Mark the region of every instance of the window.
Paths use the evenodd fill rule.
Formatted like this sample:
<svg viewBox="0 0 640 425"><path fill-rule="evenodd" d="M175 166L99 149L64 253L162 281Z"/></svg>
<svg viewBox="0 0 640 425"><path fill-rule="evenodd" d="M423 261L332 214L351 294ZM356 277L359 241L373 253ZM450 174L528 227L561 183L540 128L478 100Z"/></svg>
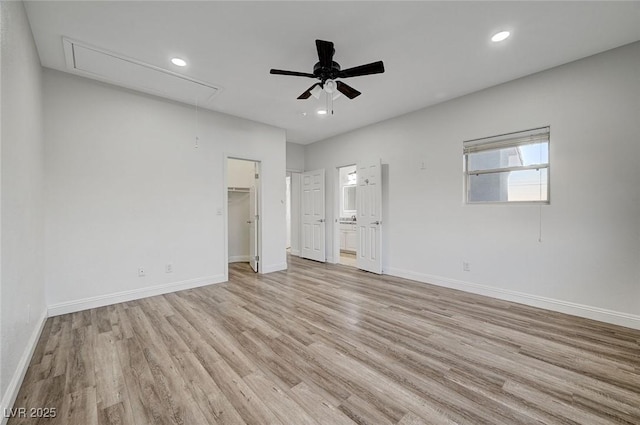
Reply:
<svg viewBox="0 0 640 425"><path fill-rule="evenodd" d="M464 164L467 203L495 203L528 202L549 203L549 126L532 130L473 140L463 142Z"/></svg>

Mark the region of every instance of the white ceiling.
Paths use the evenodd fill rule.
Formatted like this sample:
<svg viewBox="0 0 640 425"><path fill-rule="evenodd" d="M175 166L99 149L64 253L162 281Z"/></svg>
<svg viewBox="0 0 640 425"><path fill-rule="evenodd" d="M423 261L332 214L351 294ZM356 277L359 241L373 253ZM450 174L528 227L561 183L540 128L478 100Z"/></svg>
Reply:
<svg viewBox="0 0 640 425"><path fill-rule="evenodd" d="M613 48L640 40L640 2L363 2L203 2L65 2L27 2L27 12L43 66L67 72L61 37L66 36L155 66L184 74L222 88L216 96L211 109L287 129L287 141L306 144ZM344 68L380 60L385 61L385 74L352 78L345 81L364 94L354 100L341 97L334 104L335 116L318 116L315 111L326 106L323 99L296 100L297 96L314 83L313 79L270 75L269 68L311 72L317 60L314 39L330 40L335 43L335 60ZM490 35L502 29L509 29L513 35L503 43L490 43ZM176 68L168 60L175 56L187 59L188 67Z"/></svg>

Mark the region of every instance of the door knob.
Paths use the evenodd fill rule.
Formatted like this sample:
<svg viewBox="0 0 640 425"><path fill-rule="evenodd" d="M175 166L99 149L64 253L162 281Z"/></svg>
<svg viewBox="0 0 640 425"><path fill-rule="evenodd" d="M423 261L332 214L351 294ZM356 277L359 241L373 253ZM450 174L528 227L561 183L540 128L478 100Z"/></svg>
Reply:
<svg viewBox="0 0 640 425"><path fill-rule="evenodd" d="M246 222L247 224L251 224L253 222L251 220L247 220Z"/></svg>
<svg viewBox="0 0 640 425"><path fill-rule="evenodd" d="M371 224L376 225L380 225L381 223L381 221L374 221L376 222L372 222Z"/></svg>
<svg viewBox="0 0 640 425"><path fill-rule="evenodd" d="M325 219L320 219L316 221L323 223L324 221L325 223Z"/></svg>

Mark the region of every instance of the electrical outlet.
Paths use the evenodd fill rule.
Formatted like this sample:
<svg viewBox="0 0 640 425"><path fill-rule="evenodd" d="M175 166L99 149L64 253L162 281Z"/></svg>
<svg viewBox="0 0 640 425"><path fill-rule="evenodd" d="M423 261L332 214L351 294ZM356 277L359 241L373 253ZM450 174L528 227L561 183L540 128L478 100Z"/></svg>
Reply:
<svg viewBox="0 0 640 425"><path fill-rule="evenodd" d="M139 267L138 270L138 276L140 277L144 277L146 275L145 272L145 268L143 267Z"/></svg>
<svg viewBox="0 0 640 425"><path fill-rule="evenodd" d="M172 273L173 271L173 267L172 263L167 263L165 267L165 272L168 273Z"/></svg>
<svg viewBox="0 0 640 425"><path fill-rule="evenodd" d="M463 271L470 271L470 264L467 262L463 262L462 264L463 268Z"/></svg>

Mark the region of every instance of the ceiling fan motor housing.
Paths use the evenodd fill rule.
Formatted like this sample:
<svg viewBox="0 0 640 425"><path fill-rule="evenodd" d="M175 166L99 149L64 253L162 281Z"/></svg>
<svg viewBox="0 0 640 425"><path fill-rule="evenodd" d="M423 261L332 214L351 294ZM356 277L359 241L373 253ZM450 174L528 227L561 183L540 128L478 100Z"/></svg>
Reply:
<svg viewBox="0 0 640 425"><path fill-rule="evenodd" d="M333 60L331 63L331 67L323 67L320 62L319 62L314 65L314 69L313 73L317 78L321 80L323 84L327 80L331 79L332 80L338 78L338 75L341 69L339 64Z"/></svg>

